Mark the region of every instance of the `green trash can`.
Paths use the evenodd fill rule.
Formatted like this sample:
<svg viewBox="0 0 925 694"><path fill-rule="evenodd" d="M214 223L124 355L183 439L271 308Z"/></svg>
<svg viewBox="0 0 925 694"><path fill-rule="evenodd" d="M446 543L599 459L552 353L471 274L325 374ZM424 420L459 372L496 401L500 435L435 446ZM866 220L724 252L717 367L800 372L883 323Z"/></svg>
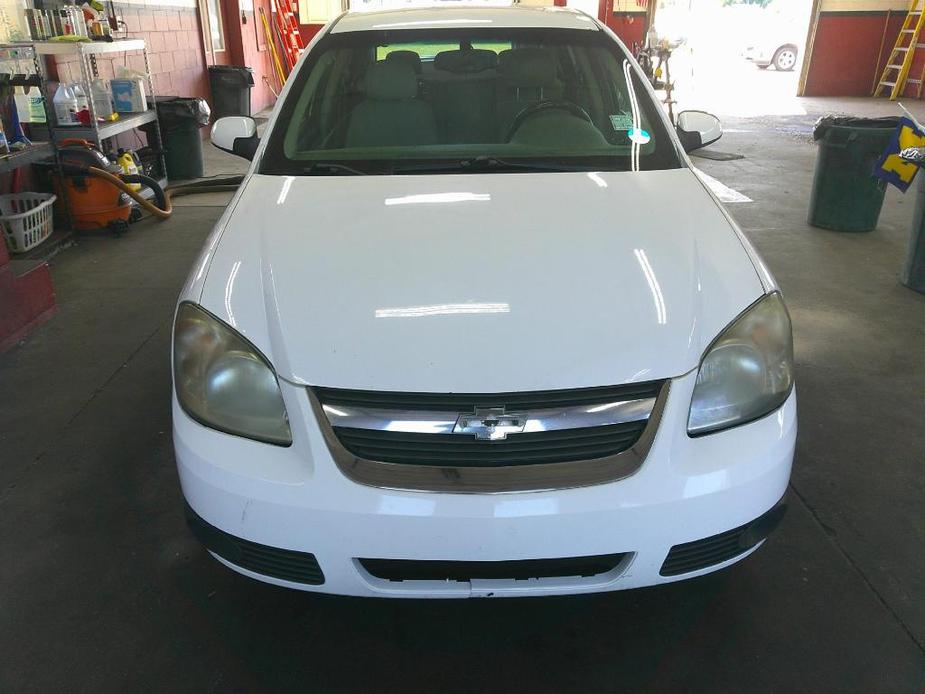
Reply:
<svg viewBox="0 0 925 694"><path fill-rule="evenodd" d="M163 150L166 167L166 174L169 180L185 180L199 178L204 175L203 149L200 128L208 124L211 115L209 105L204 99L196 97L161 96L156 98L156 106L163 143Z"/></svg>
<svg viewBox="0 0 925 694"><path fill-rule="evenodd" d="M184 122L176 125L164 133L165 145L164 151L168 180L186 180L204 177L204 165L202 139L199 132L200 126L195 123Z"/></svg>
<svg viewBox="0 0 925 694"><path fill-rule="evenodd" d="M907 256L900 277L903 284L913 290L925 294L925 171L920 170L916 175L916 183L917 193L914 212L913 223L908 244Z"/></svg>
<svg viewBox="0 0 925 694"><path fill-rule="evenodd" d="M251 116L251 91L255 83L253 75L253 69L249 67L224 65L212 65L207 68L213 101L215 120L228 116Z"/></svg>
<svg viewBox="0 0 925 694"><path fill-rule="evenodd" d="M814 130L814 139L819 143L808 217L809 225L831 230L847 232L867 232L876 227L885 195L886 183L872 175L877 162L889 144L899 122L899 117L871 119L826 116L818 121Z"/></svg>

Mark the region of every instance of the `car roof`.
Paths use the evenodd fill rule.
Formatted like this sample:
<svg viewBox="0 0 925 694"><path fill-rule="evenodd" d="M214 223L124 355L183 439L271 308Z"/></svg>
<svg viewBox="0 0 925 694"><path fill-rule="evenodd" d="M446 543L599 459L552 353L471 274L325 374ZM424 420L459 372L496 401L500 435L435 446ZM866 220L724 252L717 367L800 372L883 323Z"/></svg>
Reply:
<svg viewBox="0 0 925 694"><path fill-rule="evenodd" d="M451 28L545 28L591 30L599 30L597 23L589 16L577 10L557 7L490 6L481 3L454 7L437 6L378 11L353 11L345 13L334 24L329 33L342 33L385 30Z"/></svg>

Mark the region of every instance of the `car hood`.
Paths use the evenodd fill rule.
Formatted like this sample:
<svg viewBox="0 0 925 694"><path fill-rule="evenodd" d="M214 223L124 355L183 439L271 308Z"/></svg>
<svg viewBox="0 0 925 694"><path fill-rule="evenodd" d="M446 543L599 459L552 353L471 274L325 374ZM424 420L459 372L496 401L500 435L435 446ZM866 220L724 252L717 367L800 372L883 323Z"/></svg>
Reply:
<svg viewBox="0 0 925 694"><path fill-rule="evenodd" d="M313 177L252 176L248 180L220 238L203 264L209 267L201 286L201 304L245 335L271 360L281 377L293 382L346 388L446 392L492 392L600 386L677 376L694 369L707 345L738 314L764 293L762 284L743 243L719 207L690 169L651 172Z"/></svg>

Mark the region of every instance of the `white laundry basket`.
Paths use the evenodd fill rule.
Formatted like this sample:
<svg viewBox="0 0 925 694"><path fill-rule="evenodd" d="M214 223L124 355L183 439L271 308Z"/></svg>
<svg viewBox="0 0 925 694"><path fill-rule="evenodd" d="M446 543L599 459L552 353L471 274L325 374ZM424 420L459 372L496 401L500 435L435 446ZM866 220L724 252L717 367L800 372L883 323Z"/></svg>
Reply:
<svg viewBox="0 0 925 694"><path fill-rule="evenodd" d="M35 247L51 235L53 228L52 206L56 199L56 195L39 193L22 193L14 194L0 195L0 222L7 240L8 247L12 253L23 253Z"/></svg>

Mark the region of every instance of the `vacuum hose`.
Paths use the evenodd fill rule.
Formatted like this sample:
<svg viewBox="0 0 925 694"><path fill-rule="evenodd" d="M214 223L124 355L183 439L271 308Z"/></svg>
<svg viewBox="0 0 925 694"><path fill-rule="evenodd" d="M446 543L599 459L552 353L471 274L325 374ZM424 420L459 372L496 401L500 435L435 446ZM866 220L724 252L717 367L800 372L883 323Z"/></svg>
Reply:
<svg viewBox="0 0 925 694"><path fill-rule="evenodd" d="M87 167L71 163L62 163L61 168L63 174L73 176L93 176L109 183L133 199L145 210L160 220L167 220L172 214L171 197L190 194L236 190L243 180L243 176L238 175L181 185L165 191L156 180L143 174L126 174L114 175L100 168L92 166ZM96 152L102 161L107 161L92 142L78 138L65 138L58 143L59 147L69 147ZM127 184L140 184L151 189L154 195L154 204L132 188Z"/></svg>
<svg viewBox="0 0 925 694"><path fill-rule="evenodd" d="M96 167L83 167L65 163L62 168L65 173L71 175L91 175L106 181L132 198L144 209L160 220L167 220L172 214L171 197L191 194L217 192L234 192L245 178L240 175L180 185L165 191L156 180L143 174L127 174L115 175ZM153 203L127 184L140 184L151 189L154 194Z"/></svg>
<svg viewBox="0 0 925 694"><path fill-rule="evenodd" d="M116 176L96 167L90 167L86 170L90 175L100 178L112 184L124 192L137 202L141 207L159 219L164 220L168 219L172 213L170 198L155 180L142 174L128 174L121 176ZM153 204L139 193L131 188L128 183L139 183L150 188L154 193L157 205Z"/></svg>

